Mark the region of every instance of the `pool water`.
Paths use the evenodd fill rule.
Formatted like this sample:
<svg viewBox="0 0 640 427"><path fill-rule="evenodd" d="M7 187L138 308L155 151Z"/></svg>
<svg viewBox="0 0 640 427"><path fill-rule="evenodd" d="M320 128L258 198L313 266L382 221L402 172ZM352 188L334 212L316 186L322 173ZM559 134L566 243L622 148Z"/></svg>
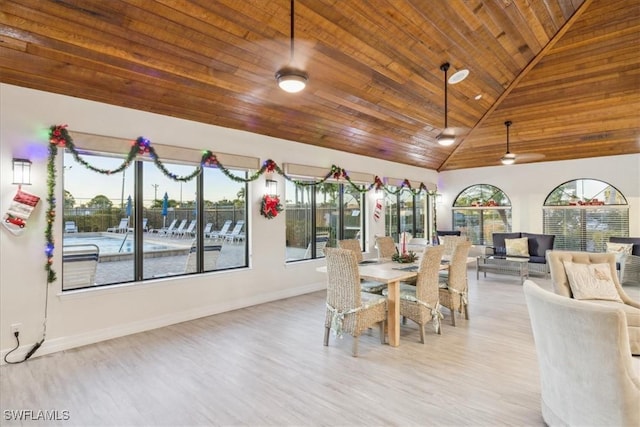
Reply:
<svg viewBox="0 0 640 427"><path fill-rule="evenodd" d="M63 245L93 244L98 245L101 255L123 253L132 253L134 248L133 236L127 235L125 241L125 236L121 234L121 235L112 237L95 235L91 236L65 236L63 239ZM149 252L167 250L177 248L174 246L148 242L143 242L143 252Z"/></svg>

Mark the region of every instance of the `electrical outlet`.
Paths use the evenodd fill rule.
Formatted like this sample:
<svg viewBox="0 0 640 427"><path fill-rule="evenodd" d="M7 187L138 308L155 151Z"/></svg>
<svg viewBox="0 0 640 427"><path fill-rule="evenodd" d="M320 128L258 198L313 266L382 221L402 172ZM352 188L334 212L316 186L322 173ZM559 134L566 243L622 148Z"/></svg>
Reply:
<svg viewBox="0 0 640 427"><path fill-rule="evenodd" d="M19 334L21 327L21 323L13 323L15 324L11 324L11 331L14 335L17 331Z"/></svg>

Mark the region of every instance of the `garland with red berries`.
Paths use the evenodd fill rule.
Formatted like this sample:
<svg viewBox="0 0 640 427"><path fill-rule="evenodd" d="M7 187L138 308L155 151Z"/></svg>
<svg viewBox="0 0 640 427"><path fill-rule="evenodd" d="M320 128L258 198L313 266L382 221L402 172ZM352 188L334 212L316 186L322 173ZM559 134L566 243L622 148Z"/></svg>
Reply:
<svg viewBox="0 0 640 427"><path fill-rule="evenodd" d="M195 167L192 173L182 176L177 175L168 170L158 155L150 140L141 136L131 143L131 147L121 164L114 169L103 169L94 166L81 157L67 129L67 125L55 125L50 127L49 138L49 148L47 176L47 200L48 204L47 217L47 225L45 231L46 247L45 252L47 259L45 267L47 274L47 283L56 281L56 274L52 267L54 250L53 227L56 206L55 191L56 176L55 161L58 147L67 149L78 163L97 173L109 175L121 172L131 166L137 156L148 155L167 178L177 182L186 182L192 180L200 174L204 167L216 167L227 177L236 182L247 183L256 180L266 173L277 173L297 186L303 187L321 184L331 179L347 182L355 190L361 193L365 193L372 189L381 190L395 195L403 191L409 191L414 196L424 191L429 195L436 195L435 191L428 190L425 184L421 182L417 188L413 188L409 180L405 178L399 186L390 186L384 183L380 177L376 175L373 182L367 185L359 185L351 181L347 171L339 166L333 165L323 178L315 181L305 181L297 180L286 174L276 162L271 159L267 159L256 172L246 178L236 176L220 162L212 151L204 150L199 165ZM264 196L261 205L261 214L270 219L276 217L283 209L278 196Z"/></svg>

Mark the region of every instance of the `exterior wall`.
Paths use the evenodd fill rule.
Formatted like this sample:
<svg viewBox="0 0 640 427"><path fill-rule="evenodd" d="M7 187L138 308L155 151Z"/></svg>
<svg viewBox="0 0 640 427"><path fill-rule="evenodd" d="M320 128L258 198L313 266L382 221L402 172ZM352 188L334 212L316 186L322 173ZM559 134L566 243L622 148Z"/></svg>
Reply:
<svg viewBox="0 0 640 427"><path fill-rule="evenodd" d="M260 303L325 289L325 276L315 271L324 261L307 261L286 265L285 260L285 222L283 215L269 221L258 214L260 199L264 192L264 180L256 180L249 188L250 267L242 270L208 274L185 278L164 279L62 295L60 280L47 286L44 262L46 201L42 199L30 219L23 235L16 237L0 226L0 349L3 355L15 344L10 324L22 323L20 339L23 346L16 354L24 354L42 336L46 297L48 305L48 316L46 340L36 356ZM437 172L258 135L24 88L0 83L0 212L5 212L17 189L12 183L12 157L32 159L32 184L27 191L46 198L47 130L53 124L68 124L71 130L101 135L133 139L143 135L155 143L258 157L263 161L270 158L279 164L294 163L329 168L333 164L355 171L409 179L416 182L437 182ZM367 197L367 247L373 248L373 235L384 233L384 217L377 223L372 220L373 190ZM62 203L58 203L54 235L56 246L54 267L61 276ZM57 200L62 201L62 181L58 179ZM284 179L275 174L282 192L284 188ZM62 169L62 161L59 155L58 171Z"/></svg>

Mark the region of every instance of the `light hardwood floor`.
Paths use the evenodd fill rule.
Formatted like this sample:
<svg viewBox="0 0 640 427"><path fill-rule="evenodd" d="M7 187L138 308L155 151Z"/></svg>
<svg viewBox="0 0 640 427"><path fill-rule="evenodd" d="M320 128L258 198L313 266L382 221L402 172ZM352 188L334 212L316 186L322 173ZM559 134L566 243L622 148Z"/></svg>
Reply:
<svg viewBox="0 0 640 427"><path fill-rule="evenodd" d="M411 322L401 328L401 345L397 348L379 344L377 328L360 338L360 358L351 357L351 337L338 340L331 337L329 347L323 347L324 291L243 309L29 360L25 364L0 367L0 406L3 426L20 425L5 418L5 410L68 410L70 419L57 425L164 426L476 426L488 425L541 426L538 369L526 306L518 277L490 275L485 279L475 280L475 272L470 269L470 321L460 320L457 327L451 327L447 309L441 337L428 325L425 345L419 343L419 329ZM550 289L550 280L534 279L544 287ZM43 421L25 425L52 425Z"/></svg>

